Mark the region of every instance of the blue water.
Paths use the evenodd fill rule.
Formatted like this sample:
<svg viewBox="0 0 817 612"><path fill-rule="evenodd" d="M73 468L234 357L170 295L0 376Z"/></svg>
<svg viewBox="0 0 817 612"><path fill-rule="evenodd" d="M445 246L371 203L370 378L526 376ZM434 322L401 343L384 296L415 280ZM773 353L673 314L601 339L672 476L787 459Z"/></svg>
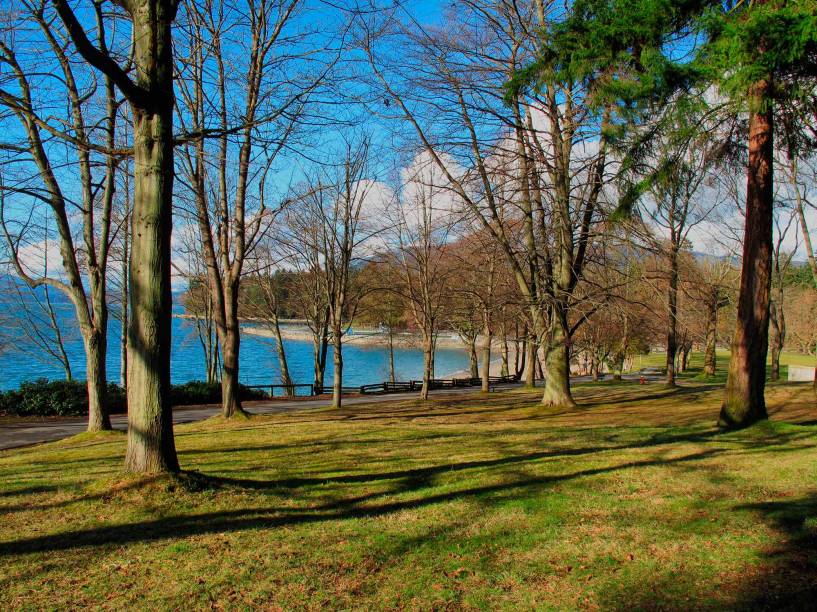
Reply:
<svg viewBox="0 0 817 612"><path fill-rule="evenodd" d="M12 320L5 335L13 337L11 341L6 341L0 354L0 390L17 388L21 382L41 378L64 379L64 372L58 361L44 356L42 352L20 339L19 331L13 329L18 326ZM171 376L173 384L205 379L204 353L196 333L194 321L174 316L172 324L173 343L171 361ZM242 334L240 364L240 381L245 384L280 384L280 372L273 340L248 334ZM346 345L343 350L344 364L344 385L353 386L380 382L388 378L388 351L383 347L373 347ZM85 378L85 359L82 343L73 313L73 307L54 293L53 297L60 321L60 326L66 336L66 351L70 358L73 376L78 379ZM312 346L310 342L284 340L291 377L295 383L311 383L313 379ZM395 363L398 379L416 379L422 376L422 352L418 349L395 349ZM435 369L439 376L468 368L468 357L466 351L454 349L439 349L436 355ZM108 380L119 383L120 361L120 323L112 318L109 325L109 342L107 358ZM331 347L327 359L326 380L329 385L333 375ZM0 306L8 320L9 314L8 301L3 300ZM180 305L176 305L173 310L178 313L184 312Z"/></svg>

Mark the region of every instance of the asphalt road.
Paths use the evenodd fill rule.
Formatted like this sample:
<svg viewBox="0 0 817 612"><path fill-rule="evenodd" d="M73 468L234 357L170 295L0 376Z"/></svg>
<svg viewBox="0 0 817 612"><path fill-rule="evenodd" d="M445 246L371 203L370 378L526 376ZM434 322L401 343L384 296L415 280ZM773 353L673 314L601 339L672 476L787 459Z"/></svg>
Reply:
<svg viewBox="0 0 817 612"><path fill-rule="evenodd" d="M87 424L86 419L69 419L34 421L0 424L0 450L24 446L66 438L84 432ZM326 399L292 401L278 400L248 406L248 410L254 414L274 414L328 406L330 402ZM175 424L199 421L215 416L220 413L220 406L213 405L190 408L181 408L174 410L173 419ZM394 394L344 398L344 406L389 402L417 398L417 392ZM431 395L465 394L479 392L478 386L477 387L431 391ZM111 415L113 429L127 431L127 415ZM520 384L496 385L497 390L519 388ZM573 382L587 382L589 377L574 377ZM639 375L628 375L626 379L637 380ZM650 376L651 381L657 378Z"/></svg>

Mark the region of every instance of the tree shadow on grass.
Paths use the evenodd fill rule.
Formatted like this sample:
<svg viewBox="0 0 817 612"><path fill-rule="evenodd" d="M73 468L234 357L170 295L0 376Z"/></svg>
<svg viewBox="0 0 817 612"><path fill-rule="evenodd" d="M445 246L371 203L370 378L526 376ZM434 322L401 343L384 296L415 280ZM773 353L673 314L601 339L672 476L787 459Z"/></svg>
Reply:
<svg viewBox="0 0 817 612"><path fill-rule="evenodd" d="M340 475L282 479L272 481L209 476L213 481L220 484L252 489L271 489L296 488L331 483L339 483L350 484L388 480L413 479L425 479L436 475L467 470L514 465L551 458L562 458L596 454L600 452L633 450L684 442L705 442L722 433L717 430L707 432L684 435L660 435L639 443L604 446L592 446L576 448L566 448L512 455L489 459L443 464L427 467L387 472L348 474Z"/></svg>
<svg viewBox="0 0 817 612"><path fill-rule="evenodd" d="M592 408L598 405L639 403L681 396L696 400L696 397L722 388L722 385L696 384L691 386L681 385L673 387L650 388L647 393L635 393L639 390L636 384L632 390L626 391L618 387L608 389L596 388L590 393L580 399L580 408Z"/></svg>
<svg viewBox="0 0 817 612"><path fill-rule="evenodd" d="M753 579L738 599L738 609L755 610L817 610L817 492L797 499L774 501L738 506L737 510L749 510L759 513L783 536L778 546L766 551L761 575Z"/></svg>
<svg viewBox="0 0 817 612"><path fill-rule="evenodd" d="M703 592L693 577L670 572L658 572L646 582L626 584L602 594L603 608L611 610L650 610L721 609L754 611L763 610L817 610L817 493L797 499L741 505L734 508L736 512L748 511L757 513L774 527L781 535L778 545L766 551L760 567L750 568L743 572L743 582L723 584Z"/></svg>
<svg viewBox="0 0 817 612"><path fill-rule="evenodd" d="M311 509L282 507L249 508L200 514L169 516L149 521L84 529L0 543L0 557L21 554L67 550L91 546L122 545L137 542L145 542L203 534L222 533L254 529L265 529L355 518L378 517L393 513L461 499L486 499L495 494L510 491L523 491L584 477L610 473L623 470L678 464L710 458L722 452L714 449L668 459L663 457L549 476L520 478L513 481L487 485L449 492L423 495L412 499L372 505L366 503L373 499L393 495L417 493L433 484L433 472L408 475L393 490L337 499ZM190 474L189 476L203 488L233 485L241 482ZM273 481L268 481L266 487L279 486ZM244 481L243 487L251 484Z"/></svg>

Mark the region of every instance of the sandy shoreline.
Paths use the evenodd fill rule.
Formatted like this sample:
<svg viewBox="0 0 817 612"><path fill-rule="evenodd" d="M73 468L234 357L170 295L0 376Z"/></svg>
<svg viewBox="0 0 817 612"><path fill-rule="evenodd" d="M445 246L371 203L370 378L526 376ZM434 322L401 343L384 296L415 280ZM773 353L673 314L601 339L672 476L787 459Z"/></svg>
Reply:
<svg viewBox="0 0 817 612"><path fill-rule="evenodd" d="M389 343L388 334L372 328L358 328L351 333L344 336L343 341L345 345L368 346L386 348ZM311 343L313 340L311 332L305 325L303 320L281 320L281 334L284 339ZM403 332L395 334L393 338L394 348L422 349L422 338L419 334ZM469 346L454 332L446 331L437 337L437 348L467 350ZM490 376L501 376L502 361L500 355L501 346L499 339L495 337L492 347L490 367ZM275 336L272 330L260 325L246 324L254 320L245 320L241 328L241 333L271 339ZM470 378L470 370L464 369L453 372L438 373L438 378ZM508 351L509 366L513 369L515 347L513 342L509 342ZM482 337L477 337L477 353L480 364L480 374L481 376L482 346ZM188 314L175 314L180 318L195 318Z"/></svg>
<svg viewBox="0 0 817 612"><path fill-rule="evenodd" d="M387 347L389 342L387 333L371 330L362 330L343 336L343 343L352 345L367 346ZM422 339L418 334L404 333L394 334L393 340L395 348L422 348ZM312 335L310 331L305 329L295 329L286 325L281 325L281 337L290 340L312 342ZM446 333L439 336L437 340L437 348L467 349L467 345L455 334ZM241 329L242 333L268 338L274 338L272 330L257 326L249 325L243 325Z"/></svg>

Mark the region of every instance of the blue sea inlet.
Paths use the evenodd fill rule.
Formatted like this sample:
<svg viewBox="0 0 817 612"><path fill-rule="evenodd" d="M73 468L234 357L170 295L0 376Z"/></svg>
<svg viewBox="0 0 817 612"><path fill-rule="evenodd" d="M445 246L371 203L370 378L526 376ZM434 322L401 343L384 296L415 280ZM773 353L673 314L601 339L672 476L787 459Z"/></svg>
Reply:
<svg viewBox="0 0 817 612"><path fill-rule="evenodd" d="M0 390L16 389L21 382L44 378L55 380L64 378L64 372L59 362L25 340L19 328L27 323L18 318L11 309L12 302L4 299L1 303L6 325L6 337L0 355ZM172 323L173 343L171 361L171 376L173 384L205 379L204 352L197 335L194 321L176 316ZM240 363L240 381L247 385L280 383L280 372L274 343L272 339L244 333L242 337ZM380 382L388 378L388 350L383 346L360 346L351 344L344 346L344 385L353 386ZM71 306L58 292L52 291L51 295L65 339L66 351L69 357L74 378L82 380L85 376L85 361L82 343ZM313 379L312 346L310 342L295 340L284 340L291 377L295 383L311 383ZM416 379L422 376L422 351L414 348L395 348L395 363L398 379ZM468 355L463 349L439 349L435 359L435 367L438 377L468 368ZM120 361L120 322L111 317L109 328L109 342L107 358L108 380L119 383ZM332 369L331 346L327 357L326 382L331 385ZM176 314L183 314L183 308L178 304L173 307Z"/></svg>

